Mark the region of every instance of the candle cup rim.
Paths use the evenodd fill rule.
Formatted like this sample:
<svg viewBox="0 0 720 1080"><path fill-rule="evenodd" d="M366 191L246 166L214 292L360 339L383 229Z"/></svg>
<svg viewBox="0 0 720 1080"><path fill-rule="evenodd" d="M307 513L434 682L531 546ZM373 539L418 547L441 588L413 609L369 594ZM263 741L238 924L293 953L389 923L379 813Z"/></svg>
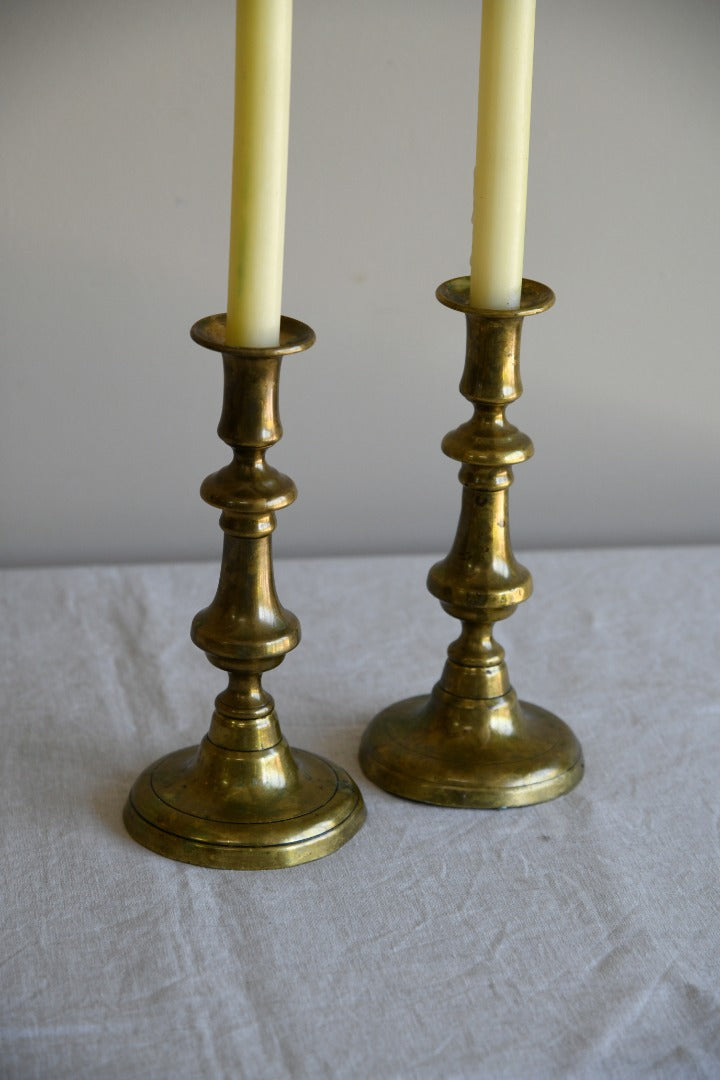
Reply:
<svg viewBox="0 0 720 1080"><path fill-rule="evenodd" d="M264 359L272 357L283 356L304 351L314 344L316 336L311 327L299 320L286 316L281 316L279 344L272 346L262 346L254 347L227 344L225 339L226 327L226 312L204 317L193 324L189 334L195 342L203 347L230 355L240 355L250 358Z"/></svg>
<svg viewBox="0 0 720 1080"><path fill-rule="evenodd" d="M466 275L447 280L436 289L436 298L446 306L469 315L475 315L487 318L505 318L522 317L542 312L550 308L555 303L555 294L549 286L531 279L523 278L520 305L514 308L496 309L475 307L470 302L470 277Z"/></svg>

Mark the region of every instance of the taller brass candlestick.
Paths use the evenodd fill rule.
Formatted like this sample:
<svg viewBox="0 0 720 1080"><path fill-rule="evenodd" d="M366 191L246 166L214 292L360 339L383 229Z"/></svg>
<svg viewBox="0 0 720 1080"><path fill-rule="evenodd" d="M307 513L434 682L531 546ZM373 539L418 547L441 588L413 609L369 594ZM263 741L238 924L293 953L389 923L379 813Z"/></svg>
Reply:
<svg viewBox="0 0 720 1080"><path fill-rule="evenodd" d="M469 303L469 278L446 281L436 292L440 302L465 314L467 322L466 362L459 390L474 405L474 417L444 437L442 451L461 463L462 505L456 537L448 557L431 568L426 585L448 613L462 622L461 636L450 645L444 671L430 695L407 699L385 709L369 724L361 744L360 761L367 776L388 792L418 801L454 807L500 808L545 802L571 790L583 776L581 745L563 721L541 707L519 701L509 682L503 650L492 637L493 624L508 617L532 592L531 574L515 560L511 547L508 520L508 493L514 465L528 459L533 453L532 441L505 418L505 409L520 396L519 353L523 317L547 310L555 300L550 288L524 279L520 307L511 311L474 310Z"/></svg>
<svg viewBox="0 0 720 1080"><path fill-rule="evenodd" d="M225 345L225 315L201 319L190 331L194 340L206 348L224 353L224 399L218 434L233 450L233 461L206 479L201 488L202 499L221 510L220 524L225 534L219 582L214 601L193 619L191 638L215 666L229 674L228 688L217 696L209 732L200 745L174 752L148 767L133 786L123 816L130 835L145 847L173 859L208 867L247 869L283 867L312 860L333 852L354 835L366 818L359 789L343 769L307 751L291 750L281 733L272 698L261 686L261 674L276 667L299 642L300 630L297 618L278 603L273 577L271 541L276 511L295 501L294 482L266 463L264 454L283 435L278 413L278 382L282 356L306 350L316 339L311 328L293 319L283 318L278 348L238 348Z"/></svg>

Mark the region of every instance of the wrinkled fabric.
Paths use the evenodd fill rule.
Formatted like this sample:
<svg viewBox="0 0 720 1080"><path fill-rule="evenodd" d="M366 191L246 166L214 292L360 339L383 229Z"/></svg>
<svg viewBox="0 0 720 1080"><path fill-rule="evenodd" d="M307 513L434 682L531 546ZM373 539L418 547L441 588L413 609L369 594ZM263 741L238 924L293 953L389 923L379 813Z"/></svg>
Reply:
<svg viewBox="0 0 720 1080"><path fill-rule="evenodd" d="M431 557L277 561L279 599L300 617L304 640L266 680L290 744L322 753L349 770L363 789L369 819L359 834L334 855L294 869L259 872L206 870L165 860L135 844L123 831L121 811L132 781L154 758L200 739L224 679L188 641L189 620L215 593L217 564L6 571L0 575L4 720L0 782L2 875L0 925L0 1076L13 1080L395 1078L715 1077L720 1074L720 548L540 552L523 558L535 576L535 597L497 628L519 696L555 711L570 723L583 744L588 771L576 791L544 806L498 812L435 808L390 797L364 778L357 764L358 741L368 720L390 702L431 689L457 628L423 586Z"/></svg>

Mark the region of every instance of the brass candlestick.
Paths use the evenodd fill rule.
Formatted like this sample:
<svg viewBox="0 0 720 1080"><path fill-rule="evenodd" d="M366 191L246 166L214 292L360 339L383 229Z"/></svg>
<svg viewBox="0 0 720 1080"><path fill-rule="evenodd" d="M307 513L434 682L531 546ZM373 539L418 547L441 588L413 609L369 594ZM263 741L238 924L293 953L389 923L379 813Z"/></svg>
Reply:
<svg viewBox="0 0 720 1080"><path fill-rule="evenodd" d="M523 317L547 310L555 300L550 288L524 279L520 307L506 311L477 310L470 306L468 277L446 281L436 292L440 302L467 315L467 357L459 390L474 405L474 416L444 438L441 449L450 457L461 462L462 504L456 537L448 557L431 568L426 585L448 613L462 622L462 635L450 645L444 671L430 694L396 703L375 717L364 734L359 759L367 776L388 792L414 800L454 807L502 808L544 802L570 791L583 775L582 751L576 737L563 721L540 707L519 701L509 682L503 649L492 638L493 623L507 618L532 591L531 574L515 560L511 549L508 520L508 490L512 480L512 466L529 458L533 452L531 440L505 419L505 408L520 396L519 351Z"/></svg>
<svg viewBox="0 0 720 1080"><path fill-rule="evenodd" d="M351 838L364 822L365 808L358 788L343 769L307 751L291 750L281 733L272 698L261 686L261 674L276 667L301 638L298 619L280 605L274 586L271 547L276 511L295 501L295 483L265 462L266 451L283 435L278 413L278 381L282 356L306 350L316 340L312 329L298 321L283 317L278 348L238 348L225 345L225 315L215 315L195 323L190 334L200 346L224 353L224 399L218 434L233 450L233 461L203 481L202 499L221 510L220 524L225 534L219 582L214 601L194 618L190 637L214 665L229 674L228 688L218 695L209 731L200 745L174 752L148 767L133 785L123 816L130 835L148 848L170 858L209 867L253 869L291 866L329 854Z"/></svg>

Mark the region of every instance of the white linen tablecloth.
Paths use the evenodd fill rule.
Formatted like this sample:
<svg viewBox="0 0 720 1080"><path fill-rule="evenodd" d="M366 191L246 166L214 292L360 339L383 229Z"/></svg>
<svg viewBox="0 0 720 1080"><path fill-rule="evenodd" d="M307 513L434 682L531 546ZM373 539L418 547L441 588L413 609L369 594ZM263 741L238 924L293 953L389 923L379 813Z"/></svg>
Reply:
<svg viewBox="0 0 720 1080"><path fill-rule="evenodd" d="M430 690L457 628L424 589L429 557L278 561L276 572L280 600L300 617L304 641L266 681L290 744L318 752L347 768L360 784L368 807L368 823L339 853L294 869L258 872L207 870L166 860L139 847L124 833L120 811L137 773L162 754L200 740L224 679L188 641L190 617L215 593L217 564L6 571L2 573L2 900L0 1076L14 1080L316 1078L716 1077L720 1075L720 740L720 548L699 548L539 553L524 556L536 582L535 597L497 630L519 695L563 715L583 743L588 771L576 791L544 806L498 812L435 808L389 797L364 778L357 764L357 744L368 719L393 700Z"/></svg>

